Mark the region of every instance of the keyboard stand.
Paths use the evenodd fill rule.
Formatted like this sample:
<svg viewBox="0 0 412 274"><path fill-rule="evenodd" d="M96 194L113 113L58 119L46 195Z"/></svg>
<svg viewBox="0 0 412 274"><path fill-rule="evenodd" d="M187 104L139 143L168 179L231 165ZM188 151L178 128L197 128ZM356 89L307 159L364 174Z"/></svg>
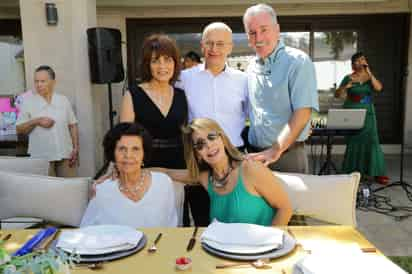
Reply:
<svg viewBox="0 0 412 274"><path fill-rule="evenodd" d="M333 173L331 172L337 173L337 169L336 166L332 160L332 156L333 140L334 136L347 136L359 134L360 130L337 129L317 128L313 128L312 131L312 136L317 136L321 137L323 136L327 137L326 146L326 159L321 168L318 174L319 175L328 175Z"/></svg>

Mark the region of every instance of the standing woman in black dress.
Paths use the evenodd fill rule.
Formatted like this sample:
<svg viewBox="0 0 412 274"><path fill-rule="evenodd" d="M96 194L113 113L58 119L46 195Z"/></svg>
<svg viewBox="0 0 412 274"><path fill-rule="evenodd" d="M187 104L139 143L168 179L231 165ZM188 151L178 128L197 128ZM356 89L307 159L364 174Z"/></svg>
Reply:
<svg viewBox="0 0 412 274"><path fill-rule="evenodd" d="M185 166L183 151L181 127L187 122L188 116L187 103L184 91L173 86L180 72L180 56L175 41L166 35L162 34L155 34L146 38L143 43L140 58L141 84L133 83L123 97L120 118L120 122L137 122L144 126L150 133L153 138L153 151L150 163L144 163L145 167L151 167L156 166L161 167L183 169Z"/></svg>

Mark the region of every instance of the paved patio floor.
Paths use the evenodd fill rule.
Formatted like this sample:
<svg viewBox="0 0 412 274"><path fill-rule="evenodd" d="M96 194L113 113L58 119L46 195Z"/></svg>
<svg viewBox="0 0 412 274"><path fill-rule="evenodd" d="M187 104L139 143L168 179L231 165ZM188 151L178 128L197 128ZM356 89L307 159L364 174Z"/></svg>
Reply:
<svg viewBox="0 0 412 274"><path fill-rule="evenodd" d="M378 192L378 194L389 198L392 205L400 207L410 207L411 211L411 217L407 217L400 221L393 217L371 211L357 210L358 230L362 232L370 242L371 242L387 256L412 256L412 202L408 199L405 191L400 186L394 186ZM400 157L395 155L385 155L388 175L392 181L399 181L400 177ZM404 157L404 168L403 181L409 183L412 187L412 154ZM343 157L342 155L334 155L333 160L337 167L340 168ZM372 184L371 187L376 188L382 186L377 184ZM409 213L407 211L403 211L404 215Z"/></svg>

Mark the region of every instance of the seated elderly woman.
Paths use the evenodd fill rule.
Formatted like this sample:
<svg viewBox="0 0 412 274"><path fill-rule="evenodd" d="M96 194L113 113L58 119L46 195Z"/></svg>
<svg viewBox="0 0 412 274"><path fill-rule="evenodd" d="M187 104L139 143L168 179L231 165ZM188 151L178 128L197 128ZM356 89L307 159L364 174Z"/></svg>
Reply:
<svg viewBox="0 0 412 274"><path fill-rule="evenodd" d="M244 160L243 156L230 142L228 138L219 125L211 119L199 118L193 120L184 130L183 137L187 170L157 169L165 172L175 180L187 183L199 182L207 191L210 197L210 220L216 219L221 222L234 223L250 223L268 226L273 225L287 225L292 215L292 208L287 194L283 189L278 178L273 175L271 171L259 162Z"/></svg>
<svg viewBox="0 0 412 274"><path fill-rule="evenodd" d="M103 143L106 161L110 161L114 162L117 176L116 179L111 178L107 179L103 183L96 186L96 195L90 202L82 219L81 226L101 224L115 224L131 226L135 228L140 227L170 227L177 226L177 214L175 202L173 183L171 179L165 174L159 172L151 171L141 168L150 158L151 143L152 143L150 135L143 127L136 123L119 123L105 135Z"/></svg>

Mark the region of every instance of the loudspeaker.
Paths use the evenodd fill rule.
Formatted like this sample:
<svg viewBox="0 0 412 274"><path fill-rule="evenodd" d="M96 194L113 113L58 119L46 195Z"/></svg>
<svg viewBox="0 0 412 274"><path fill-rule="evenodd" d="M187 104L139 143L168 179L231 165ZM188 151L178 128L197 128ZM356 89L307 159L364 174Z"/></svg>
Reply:
<svg viewBox="0 0 412 274"><path fill-rule="evenodd" d="M98 84L121 82L124 78L124 73L122 61L121 44L121 34L118 29L104 28L90 28L87 30L88 42L88 48L90 65L91 81Z"/></svg>

